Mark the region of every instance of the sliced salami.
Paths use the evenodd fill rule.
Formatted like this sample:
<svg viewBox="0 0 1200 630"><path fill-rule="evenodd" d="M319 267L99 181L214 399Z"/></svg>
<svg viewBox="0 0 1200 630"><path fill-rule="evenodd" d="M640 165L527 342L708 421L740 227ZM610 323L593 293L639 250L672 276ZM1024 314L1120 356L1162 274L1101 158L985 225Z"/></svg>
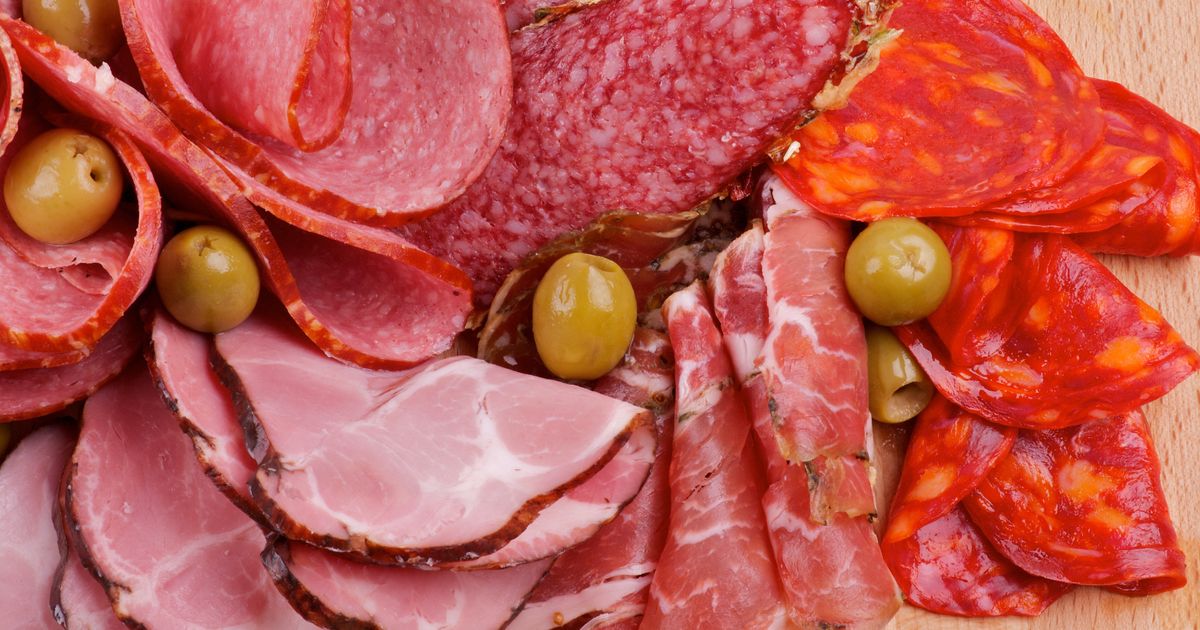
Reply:
<svg viewBox="0 0 1200 630"><path fill-rule="evenodd" d="M62 423L42 428L22 440L0 469L0 528L0 580L5 586L0 592L0 613L7 624L18 630L40 630L56 627L50 604L50 596L59 554L54 520L60 479L74 443L73 431Z"/></svg>
<svg viewBox="0 0 1200 630"><path fill-rule="evenodd" d="M676 415L670 476L671 508L667 542L654 574L643 625L650 628L737 627L781 627L786 621L787 611L760 502L765 486L763 466L751 437L751 427L702 284L697 283L669 298L663 308L676 358Z"/></svg>
<svg viewBox="0 0 1200 630"><path fill-rule="evenodd" d="M1060 428L1131 411L1164 395L1200 366L1200 357L1155 310L1133 295L1106 268L1070 240L1061 236L1016 234L992 231L959 233L967 228L936 228L948 245L959 278L951 283L970 283L978 288L950 296L928 321L895 329L944 397L970 412L1002 425L1037 429ZM973 270L967 278L963 261L1001 256L1007 261ZM949 322L953 333L943 336L941 323Z"/></svg>
<svg viewBox="0 0 1200 630"><path fill-rule="evenodd" d="M506 274L524 257L563 232L579 229L601 214L615 210L655 213L686 211L716 194L754 163L812 107L813 99L843 63L842 55L855 19L870 20L846 1L828 0L693 3L674 0L619 0L585 7L545 26L520 31L512 37L515 90L509 132L481 179L460 198L433 218L404 229L416 244L457 263L475 280L478 302L488 303Z"/></svg>
<svg viewBox="0 0 1200 630"><path fill-rule="evenodd" d="M393 246L363 237L346 238L354 248L348 251L335 244L298 270L291 267L272 231L209 154L186 139L164 115L139 92L113 77L107 65L97 68L23 22L0 15L0 24L16 45L24 71L59 104L86 117L112 124L131 136L145 154L174 205L225 222L241 234L254 250L269 287L277 294L306 333L328 353L347 361L388 368L406 367L449 348L459 325L471 310L468 278L453 267L412 247ZM415 312L421 301L375 301L376 289L342 273L344 251L348 256L365 258L373 271L392 269L399 275L380 280L384 286L401 286L415 275L426 275L419 283L422 299L437 300L440 313L453 312L449 320L435 323L428 313ZM328 308L319 315L307 302L315 297L301 292L300 283L337 293L333 296L316 296L320 302L338 305L337 313L370 313L368 327L341 317L339 325L327 325L322 318L331 316ZM372 334L405 341L386 352L354 344ZM432 337L413 334L408 328L416 322L426 332L438 331ZM389 318L376 311L382 306L392 310ZM405 269L387 260L404 262ZM313 279L300 278L309 273Z"/></svg>
<svg viewBox="0 0 1200 630"><path fill-rule="evenodd" d="M882 550L908 602L932 612L973 617L1014 615L1037 616L1073 586L1030 575L1023 571L994 549L960 505L941 517L923 526L912 536L896 542L885 542Z"/></svg>
<svg viewBox="0 0 1200 630"><path fill-rule="evenodd" d="M341 46L331 46L328 58L316 47L308 78L297 112L310 102L312 119L336 121L340 107L339 92L349 82L349 108L335 140L317 151L303 151L273 139L237 133L227 123L261 132L254 92L287 90L296 86L288 67L271 71L275 58L247 48L246 42L278 39L281 50L311 52L303 46L314 37L312 10L275 11L269 3L239 10L252 20L226 19L222 4L202 1L124 0L121 5L127 37L148 94L188 136L243 170L250 197L277 192L298 203L346 219L394 225L431 212L461 194L482 171L500 143L512 98L512 72L505 25L495 0L414 3L377 0L350 5L344 0L294 4L326 7L316 40L350 45L348 54ZM200 27L201 34L231 46L191 57L180 52L194 46L196 29L188 10L201 6L209 21ZM227 97L221 87L231 84L255 86L245 97ZM226 71L206 65L211 55L236 58ZM349 20L349 42L340 42L344 20ZM411 86L421 86L419 102L412 97Z"/></svg>
<svg viewBox="0 0 1200 630"><path fill-rule="evenodd" d="M463 562L496 552L523 532L540 512L568 491L593 477L630 441L643 444L641 435L652 432L647 411L574 386L521 374L463 356L434 361L407 372L376 372L334 361L322 354L277 314L264 309L237 328L217 336L218 372L233 393L251 451L259 465L250 493L273 525L290 537L386 564ZM639 483L606 498L617 506L626 503L636 493ZM650 462L645 460L641 475L647 474ZM380 492L392 500L379 502Z"/></svg>
<svg viewBox="0 0 1200 630"><path fill-rule="evenodd" d="M38 417L61 410L87 397L119 373L129 361L137 355L142 338L135 316L128 315L117 323L100 341L87 357L78 362L60 367L23 369L0 372L0 422L12 421Z"/></svg>
<svg viewBox="0 0 1200 630"><path fill-rule="evenodd" d="M1064 430L1022 431L1010 451L964 503L981 532L1013 563L1032 574L1059 581L1087 585L1105 585L1127 595L1146 595L1181 588L1187 581L1184 556L1169 515L1160 482L1160 466L1144 416L1138 410Z"/></svg>
<svg viewBox="0 0 1200 630"><path fill-rule="evenodd" d="M960 216L1002 200L1057 185L1089 157L1102 140L1105 127L1098 95L1054 31L1026 6L1015 0L983 0L963 7L945 0L918 0L899 4L889 24L902 32L895 44L885 50L878 69L859 84L848 107L826 113L797 133L798 150L779 172L802 198L824 213L860 220L872 220L886 216Z"/></svg>

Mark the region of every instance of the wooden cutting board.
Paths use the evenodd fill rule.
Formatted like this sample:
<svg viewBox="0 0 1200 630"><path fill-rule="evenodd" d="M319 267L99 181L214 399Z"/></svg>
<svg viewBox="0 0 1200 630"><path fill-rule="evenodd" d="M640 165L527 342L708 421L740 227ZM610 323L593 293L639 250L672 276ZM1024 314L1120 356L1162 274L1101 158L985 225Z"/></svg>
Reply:
<svg viewBox="0 0 1200 630"><path fill-rule="evenodd" d="M1038 618L977 620L933 615L905 605L891 627L903 630L961 630L967 628L1042 628L1058 630L1167 630L1200 628L1200 376L1194 376L1161 401L1155 402L1146 409L1163 465L1163 482L1169 504L1188 562L1188 586L1181 590L1146 598L1128 598L1092 588L1081 588L1063 598ZM1200 0L1025 0L1059 32L1089 75L1121 82L1192 126L1200 129ZM1200 348L1200 256L1182 260L1108 258L1104 260L1134 292L1161 311L1191 345Z"/></svg>

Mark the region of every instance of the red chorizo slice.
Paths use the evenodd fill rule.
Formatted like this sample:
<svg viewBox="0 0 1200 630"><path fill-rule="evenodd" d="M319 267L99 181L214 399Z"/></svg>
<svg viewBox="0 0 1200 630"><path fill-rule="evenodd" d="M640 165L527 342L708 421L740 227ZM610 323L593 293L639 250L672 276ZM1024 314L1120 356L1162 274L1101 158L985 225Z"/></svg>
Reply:
<svg viewBox="0 0 1200 630"><path fill-rule="evenodd" d="M942 394L965 410L1002 425L1040 429L1065 427L1130 411L1162 396L1200 367L1200 357L1155 310L1136 297L1107 269L1065 236L1009 234L992 231L965 237L957 232L971 228L938 227L950 247L953 263L984 296L978 304L968 299L964 305L952 294L929 320L895 329ZM984 257L980 248L997 248L992 238L1013 239L1011 257L1006 264L987 267L988 275L973 273L964 263ZM967 325L944 337L938 323L960 318Z"/></svg>
<svg viewBox="0 0 1200 630"><path fill-rule="evenodd" d="M1061 183L1101 143L1104 127L1098 96L1062 41L1044 21L1017 0L984 0L967 4L942 0L913 0L899 4L890 25L903 31L898 41L884 52L879 68L857 87L847 108L828 112L801 130L796 137L799 149L781 172L796 193L824 213L863 221L892 215L949 216L969 214L979 208L1013 196Z"/></svg>
<svg viewBox="0 0 1200 630"><path fill-rule="evenodd" d="M884 555L908 602L932 612L975 617L1013 615L1036 616L1071 589L1070 585L1033 576L1023 571L995 550L962 508L958 506L938 519L925 525L912 536L896 542L884 542L882 546Z"/></svg>
<svg viewBox="0 0 1200 630"><path fill-rule="evenodd" d="M899 484L894 497L884 541L897 542L912 536L922 527L941 518L952 510L983 480L988 471L1008 453L1017 435L1017 429L992 425L959 408L938 395L917 419L909 444Z"/></svg>
<svg viewBox="0 0 1200 630"><path fill-rule="evenodd" d="M1053 580L1078 584L1111 586L1126 594L1146 595L1182 587L1186 582L1185 559L1179 545L1160 483L1161 468L1142 412L1135 411L1063 430L1022 431L1010 451L964 503L975 524L1002 553L1025 571Z"/></svg>

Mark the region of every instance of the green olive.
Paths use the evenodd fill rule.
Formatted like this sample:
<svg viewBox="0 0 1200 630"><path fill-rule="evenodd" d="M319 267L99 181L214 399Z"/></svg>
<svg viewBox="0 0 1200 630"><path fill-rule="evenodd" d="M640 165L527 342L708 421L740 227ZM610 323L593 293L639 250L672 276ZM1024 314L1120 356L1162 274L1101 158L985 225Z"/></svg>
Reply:
<svg viewBox="0 0 1200 630"><path fill-rule="evenodd" d="M874 419L887 423L902 423L916 416L927 406L933 395L935 389L926 374L907 349L889 329L875 326L867 326L869 397L869 409Z"/></svg>
<svg viewBox="0 0 1200 630"><path fill-rule="evenodd" d="M112 57L124 42L118 0L22 0L23 20L53 39L93 62L98 63Z"/></svg>
<svg viewBox="0 0 1200 630"><path fill-rule="evenodd" d="M106 142L94 136L77 130L62 128L44 132L18 151L4 176L4 200L12 218L19 228L31 237L44 243L63 244L75 242L93 234L109 220L118 207L124 184L124 175L119 159Z"/></svg>
<svg viewBox="0 0 1200 630"><path fill-rule="evenodd" d="M6 425L0 423L0 459L3 458L8 448L11 438L11 429Z"/></svg>
<svg viewBox="0 0 1200 630"><path fill-rule="evenodd" d="M615 262L602 257L580 253L573 253L560 258L549 269L537 287L533 307L533 326L535 345L543 362L549 370L560 378L587 380L599 378L618 365L632 341L636 323L637 309L633 288L624 271Z"/></svg>
<svg viewBox="0 0 1200 630"><path fill-rule="evenodd" d="M165 307L181 324L201 332L218 333L234 328L251 314L257 302L260 286L258 271L252 254L237 236L222 228L211 226L197 226L180 232L167 243L158 260L155 276L158 292Z"/></svg>
<svg viewBox="0 0 1200 630"><path fill-rule="evenodd" d="M857 237L848 250L845 265L845 279L849 294L864 316L880 325L893 326L912 322L924 318L938 308L948 291L951 279L950 255L944 243L936 233L918 221L906 218L891 218L871 224Z"/></svg>

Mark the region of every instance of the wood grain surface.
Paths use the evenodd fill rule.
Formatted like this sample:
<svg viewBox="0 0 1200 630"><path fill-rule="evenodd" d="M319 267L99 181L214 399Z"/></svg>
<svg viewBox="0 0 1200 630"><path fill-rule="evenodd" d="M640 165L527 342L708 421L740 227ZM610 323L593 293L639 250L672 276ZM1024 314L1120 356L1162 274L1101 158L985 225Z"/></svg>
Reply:
<svg viewBox="0 0 1200 630"><path fill-rule="evenodd" d="M959 630L969 628L1042 628L1058 630L1167 630L1200 628L1200 377L1194 376L1162 400L1146 408L1163 466L1163 484L1188 563L1189 584L1182 590L1146 598L1131 598L1083 587L1060 600L1041 616L1033 619L966 619L933 615L906 605L890 627L906 630ZM1200 125L1200 0L1025 0L1057 30L1090 75L1121 82L1195 128ZM1109 258L1103 260L1138 295L1160 310L1192 346L1200 347L1200 256L1182 260Z"/></svg>

